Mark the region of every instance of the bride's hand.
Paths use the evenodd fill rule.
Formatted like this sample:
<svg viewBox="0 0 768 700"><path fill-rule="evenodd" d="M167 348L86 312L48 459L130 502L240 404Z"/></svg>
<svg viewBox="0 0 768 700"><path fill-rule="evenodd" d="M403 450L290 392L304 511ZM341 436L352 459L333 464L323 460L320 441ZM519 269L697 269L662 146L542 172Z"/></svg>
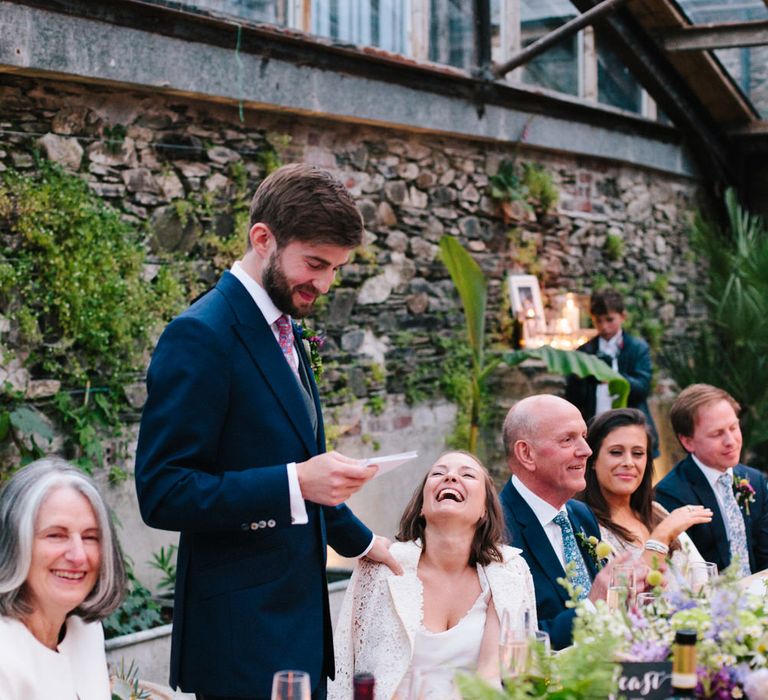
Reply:
<svg viewBox="0 0 768 700"><path fill-rule="evenodd" d="M674 510L657 525L651 533L649 539L657 540L668 546L683 532L694 525L711 522L714 513L710 509L700 505L685 505Z"/></svg>

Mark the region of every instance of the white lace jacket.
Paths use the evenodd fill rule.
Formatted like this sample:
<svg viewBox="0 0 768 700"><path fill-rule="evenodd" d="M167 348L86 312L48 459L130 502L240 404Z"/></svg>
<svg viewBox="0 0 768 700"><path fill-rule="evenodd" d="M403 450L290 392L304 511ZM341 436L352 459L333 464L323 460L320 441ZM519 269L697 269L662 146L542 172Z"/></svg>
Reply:
<svg viewBox="0 0 768 700"><path fill-rule="evenodd" d="M362 558L352 575L337 622L334 638L336 665L336 679L329 684L328 700L352 700L352 677L359 672L369 672L375 676L375 700L391 700L409 667L412 655L415 633L423 621L423 587L416 573L422 547L417 543L393 543L391 552L404 568L403 576L395 576L386 566ZM527 565L520 555L520 549L503 546L504 563L493 563L484 568L496 610L510 609L513 613L526 606L535 617L535 598L532 578Z"/></svg>

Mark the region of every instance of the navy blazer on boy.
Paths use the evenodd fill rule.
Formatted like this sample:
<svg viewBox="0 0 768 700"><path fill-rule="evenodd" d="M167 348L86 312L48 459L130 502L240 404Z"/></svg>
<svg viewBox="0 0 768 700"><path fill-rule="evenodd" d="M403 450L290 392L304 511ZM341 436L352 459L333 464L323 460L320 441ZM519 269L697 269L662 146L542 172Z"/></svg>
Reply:
<svg viewBox="0 0 768 700"><path fill-rule="evenodd" d="M371 543L372 533L344 506L326 507L305 501L309 523L292 525L286 463L306 460L325 450L319 399L311 370L303 372L319 420L315 430L298 382L260 310L240 281L226 271L217 286L170 323L159 340L148 373L148 397L142 420L136 463L136 484L142 516L149 526L180 532L172 643L170 685L203 695L269 698L273 672L291 668L309 671L314 689L325 675L334 676L331 627L325 574L326 542L344 556L358 556ZM305 371L310 367L298 334L295 344Z"/></svg>
<svg viewBox="0 0 768 700"><path fill-rule="evenodd" d="M715 493L704 474L689 454L673 468L656 486L656 500L669 511L684 505L702 505L714 511L711 523L694 525L686 531L705 561L715 562L721 571L731 563L731 555L726 528ZM741 506L742 517L744 518L750 569L753 573L768 568L768 480L764 474L756 469L738 463L733 470L737 477L748 479L755 491L754 502L750 503L748 516L745 507Z"/></svg>
<svg viewBox="0 0 768 700"><path fill-rule="evenodd" d="M622 331L621 341L622 345L617 358L618 371L631 384L627 407L640 409L645 415L653 435L654 456L658 455L658 440L656 428L647 403L647 398L650 392L653 370L648 342ZM587 423L594 416L596 411L596 400L595 391L598 384L594 377L581 378L570 374L566 385L565 398L578 407ZM599 336L595 336L576 350L593 355L598 354L599 344Z"/></svg>
<svg viewBox="0 0 768 700"><path fill-rule="evenodd" d="M555 649L561 649L572 644L572 625L575 611L565 605L569 599L567 591L556 579L565 577L564 569L535 513L515 487L510 478L500 495L500 499L511 544L520 549L530 569L534 583L539 627L549 633L551 642ZM583 502L569 499L565 508L581 549L581 543L578 533L582 532L587 536L600 537L599 525L593 513ZM582 548L582 554L592 579L597 573L595 563L591 556Z"/></svg>

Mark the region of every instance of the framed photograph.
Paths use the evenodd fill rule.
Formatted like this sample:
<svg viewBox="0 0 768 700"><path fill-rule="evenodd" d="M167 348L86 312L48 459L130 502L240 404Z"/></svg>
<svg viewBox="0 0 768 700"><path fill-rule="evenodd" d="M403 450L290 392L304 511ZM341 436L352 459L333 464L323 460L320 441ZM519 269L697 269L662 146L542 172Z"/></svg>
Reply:
<svg viewBox="0 0 768 700"><path fill-rule="evenodd" d="M537 277L533 275L508 275L508 284L512 311L523 325L524 337L528 339L545 331L546 323L540 288Z"/></svg>

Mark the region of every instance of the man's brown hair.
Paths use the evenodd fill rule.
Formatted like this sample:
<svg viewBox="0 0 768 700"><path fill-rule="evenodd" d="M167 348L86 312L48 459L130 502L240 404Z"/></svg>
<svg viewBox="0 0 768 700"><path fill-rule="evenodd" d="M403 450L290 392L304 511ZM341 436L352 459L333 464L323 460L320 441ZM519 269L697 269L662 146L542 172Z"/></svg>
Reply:
<svg viewBox="0 0 768 700"><path fill-rule="evenodd" d="M279 249L295 240L309 243L334 245L350 249L361 244L363 233L362 219L353 199L344 185L329 173L314 166L298 163L280 167L263 180L253 197L250 209L250 219L249 230L255 223L262 223L268 226L273 233Z"/></svg>
<svg viewBox="0 0 768 700"><path fill-rule="evenodd" d="M604 315L610 313L623 313L625 310L625 305L623 297L618 291L609 287L607 287L593 293L590 300L590 312L592 316Z"/></svg>
<svg viewBox="0 0 768 700"><path fill-rule="evenodd" d="M706 405L723 400L730 404L737 416L741 409L739 403L728 393L724 390L708 384L699 383L688 386L679 394L670 411L670 420L675 434L690 437L694 434L696 416L700 408Z"/></svg>

